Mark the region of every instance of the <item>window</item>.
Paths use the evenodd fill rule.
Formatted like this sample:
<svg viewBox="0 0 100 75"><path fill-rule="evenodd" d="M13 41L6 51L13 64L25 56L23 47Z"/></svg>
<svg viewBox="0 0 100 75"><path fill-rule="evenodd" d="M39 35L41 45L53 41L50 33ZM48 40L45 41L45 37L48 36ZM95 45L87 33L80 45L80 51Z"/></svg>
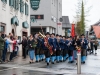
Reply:
<svg viewBox="0 0 100 75"><path fill-rule="evenodd" d="M5 32L5 23L1 23L0 21L0 32Z"/></svg>
<svg viewBox="0 0 100 75"><path fill-rule="evenodd" d="M19 0L9 0L9 6L13 7L17 10L19 10Z"/></svg>
<svg viewBox="0 0 100 75"><path fill-rule="evenodd" d="M14 7L17 11L19 8L19 0L14 0Z"/></svg>
<svg viewBox="0 0 100 75"><path fill-rule="evenodd" d="M20 12L23 13L24 13L24 2L21 0L20 1Z"/></svg>
<svg viewBox="0 0 100 75"><path fill-rule="evenodd" d="M2 2L7 3L7 0L1 0Z"/></svg>
<svg viewBox="0 0 100 75"><path fill-rule="evenodd" d="M41 20L44 19L44 15L31 15L31 17L34 17L32 18L40 20L41 18Z"/></svg>
<svg viewBox="0 0 100 75"><path fill-rule="evenodd" d="M14 0L9 0L9 6L12 6L13 8L14 4Z"/></svg>
<svg viewBox="0 0 100 75"><path fill-rule="evenodd" d="M3 32L5 31L5 27L4 26L0 26L0 31Z"/></svg>
<svg viewBox="0 0 100 75"><path fill-rule="evenodd" d="M27 12L29 12L28 5L29 4L25 3L25 15L26 15L30 14Z"/></svg>

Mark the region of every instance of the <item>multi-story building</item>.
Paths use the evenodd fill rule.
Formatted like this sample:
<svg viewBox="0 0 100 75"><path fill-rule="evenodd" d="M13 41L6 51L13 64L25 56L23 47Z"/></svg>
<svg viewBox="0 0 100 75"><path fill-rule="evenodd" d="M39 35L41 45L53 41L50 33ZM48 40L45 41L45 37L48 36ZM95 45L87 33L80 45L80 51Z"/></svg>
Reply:
<svg viewBox="0 0 100 75"><path fill-rule="evenodd" d="M62 35L62 0L31 0L31 4L30 15L32 21L31 22L31 32L32 34L36 32L39 32L41 30L41 26L42 28L45 34L45 32L55 33L61 35Z"/></svg>
<svg viewBox="0 0 100 75"><path fill-rule="evenodd" d="M92 25L91 26L90 30L89 31L89 38L93 39L98 38L96 39L100 39L100 19L99 21Z"/></svg>
<svg viewBox="0 0 100 75"><path fill-rule="evenodd" d="M62 22L62 35L65 36L71 36L71 23L70 25L69 17L67 16L62 16L63 21Z"/></svg>
<svg viewBox="0 0 100 75"><path fill-rule="evenodd" d="M16 36L17 35L20 40L22 40L22 36L29 36L30 34L30 25L29 27L30 23L30 0L0 0L0 32L5 32L6 35L9 35L9 33L14 33L12 34Z"/></svg>
<svg viewBox="0 0 100 75"><path fill-rule="evenodd" d="M30 23L30 0L0 0L0 28L1 32L5 32L8 36L9 33L13 33L13 34L18 36L21 37L24 35L26 36L27 34L27 36L30 35L30 25L29 27Z"/></svg>

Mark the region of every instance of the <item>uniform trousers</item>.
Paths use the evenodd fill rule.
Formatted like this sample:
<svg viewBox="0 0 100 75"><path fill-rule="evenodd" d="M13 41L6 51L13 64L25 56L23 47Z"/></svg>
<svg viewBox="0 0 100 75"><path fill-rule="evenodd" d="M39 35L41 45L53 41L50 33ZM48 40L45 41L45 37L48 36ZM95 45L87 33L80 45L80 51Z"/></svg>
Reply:
<svg viewBox="0 0 100 75"><path fill-rule="evenodd" d="M50 52L47 48L44 52L46 58L46 62L49 63L50 61L50 55L51 57Z"/></svg>

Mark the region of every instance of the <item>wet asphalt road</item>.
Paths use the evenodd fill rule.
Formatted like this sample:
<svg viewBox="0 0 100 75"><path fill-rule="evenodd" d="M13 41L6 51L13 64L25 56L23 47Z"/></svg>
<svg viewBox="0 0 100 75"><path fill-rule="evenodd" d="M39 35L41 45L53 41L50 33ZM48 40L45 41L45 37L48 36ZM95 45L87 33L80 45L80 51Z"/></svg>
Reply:
<svg viewBox="0 0 100 75"><path fill-rule="evenodd" d="M4 64L0 64L0 75L77 75L77 67L75 63L71 64L68 63L68 61L59 63L55 63L54 65L51 64L48 66L47 67L45 61L37 63L29 64L28 61L24 60L21 59L23 58L17 58L17 59L12 62L11 62ZM93 55L88 55L86 62L87 63L83 65L83 64L81 65L82 69L82 74L80 75L100 75L100 50L98 50L98 54L97 56Z"/></svg>

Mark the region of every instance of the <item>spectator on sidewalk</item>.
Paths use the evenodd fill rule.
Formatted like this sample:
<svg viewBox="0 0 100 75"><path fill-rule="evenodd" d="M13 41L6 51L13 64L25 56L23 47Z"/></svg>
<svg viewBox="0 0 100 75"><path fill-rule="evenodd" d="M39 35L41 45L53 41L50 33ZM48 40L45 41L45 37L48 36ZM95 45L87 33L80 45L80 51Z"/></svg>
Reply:
<svg viewBox="0 0 100 75"><path fill-rule="evenodd" d="M4 40L1 36L1 31L0 33L0 62L2 62L2 53L4 49Z"/></svg>
<svg viewBox="0 0 100 75"><path fill-rule="evenodd" d="M98 39L95 39L94 44L95 54L97 54L97 48L99 45L98 41L96 40Z"/></svg>
<svg viewBox="0 0 100 75"><path fill-rule="evenodd" d="M93 42L94 41L90 40L88 42L88 51L91 53L89 54L93 54L94 50L93 52Z"/></svg>
<svg viewBox="0 0 100 75"><path fill-rule="evenodd" d="M33 63L34 57L34 49L33 45L35 45L33 43L35 42L32 35L30 35L30 39L28 41L29 53L30 61L28 62Z"/></svg>
<svg viewBox="0 0 100 75"><path fill-rule="evenodd" d="M19 47L19 43L20 43L17 36L16 37L16 45L15 52L15 56L18 56Z"/></svg>
<svg viewBox="0 0 100 75"><path fill-rule="evenodd" d="M10 38L10 42L11 52L12 50L10 57L10 61L12 61L15 56L15 53L16 41L14 36L11 40Z"/></svg>
<svg viewBox="0 0 100 75"><path fill-rule="evenodd" d="M26 51L27 43L27 39L24 35L23 38L21 45L22 43L22 55L25 60L26 58Z"/></svg>
<svg viewBox="0 0 100 75"><path fill-rule="evenodd" d="M10 56L12 52L12 45L11 45L13 42L10 38L9 34L6 38L5 44L6 56L6 61L9 62L10 60Z"/></svg>
<svg viewBox="0 0 100 75"><path fill-rule="evenodd" d="M6 36L5 32L2 32L1 37L4 39Z"/></svg>

